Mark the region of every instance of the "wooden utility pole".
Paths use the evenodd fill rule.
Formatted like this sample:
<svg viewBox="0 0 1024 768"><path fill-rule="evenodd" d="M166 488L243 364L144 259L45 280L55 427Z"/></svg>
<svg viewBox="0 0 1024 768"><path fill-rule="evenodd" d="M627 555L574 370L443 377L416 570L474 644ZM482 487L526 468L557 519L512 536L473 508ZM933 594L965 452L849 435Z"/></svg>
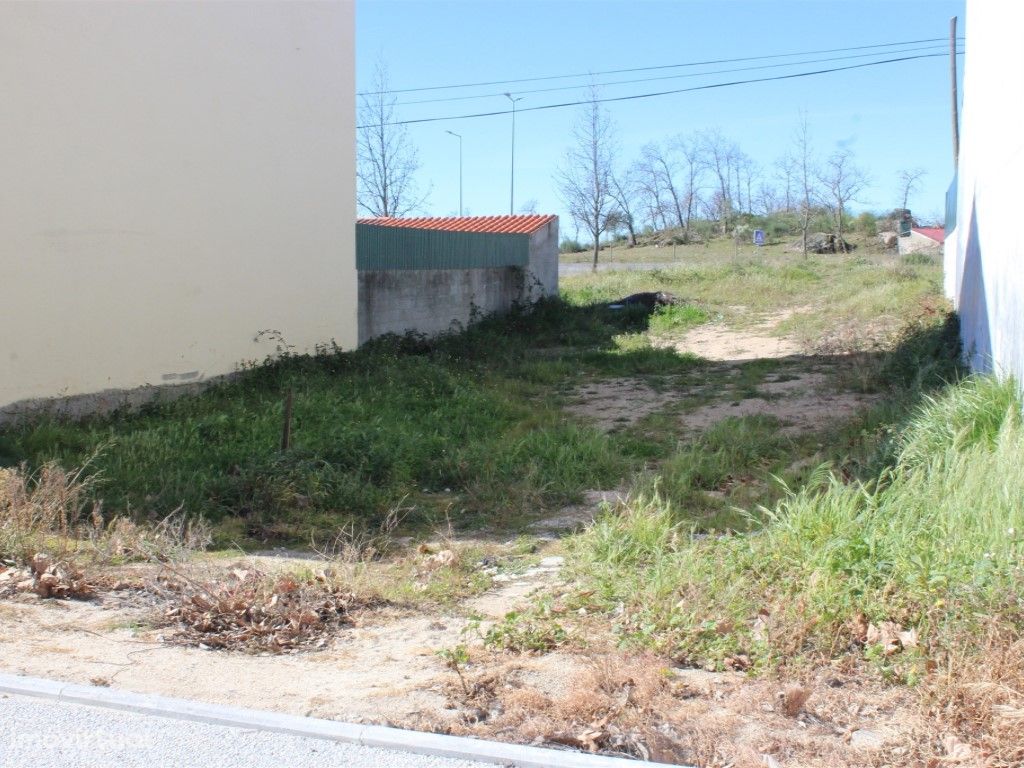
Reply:
<svg viewBox="0 0 1024 768"><path fill-rule="evenodd" d="M286 451L290 448L291 440L292 422L293 400L293 391L290 387L286 393L284 405L282 432L280 447L281 451Z"/></svg>
<svg viewBox="0 0 1024 768"><path fill-rule="evenodd" d="M952 131L954 162L954 166L958 168L959 146L958 92L957 81L957 16L950 18L950 56L952 124Z"/></svg>

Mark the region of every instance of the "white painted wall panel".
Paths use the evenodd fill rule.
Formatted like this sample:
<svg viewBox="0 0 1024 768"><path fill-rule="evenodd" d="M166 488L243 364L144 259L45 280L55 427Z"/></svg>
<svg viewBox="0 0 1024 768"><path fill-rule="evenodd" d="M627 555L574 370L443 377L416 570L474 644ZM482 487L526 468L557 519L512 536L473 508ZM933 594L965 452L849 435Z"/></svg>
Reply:
<svg viewBox="0 0 1024 768"><path fill-rule="evenodd" d="M1024 380L1024 196L1020 188L1024 174L1024 110L1020 99L1024 89L1024 47L1019 44L1020 31L1024 26L1024 5L1017 3L995 3L988 0L969 0L966 21L967 47L964 73L960 163L958 173L957 228L946 241L946 288L960 314L966 356L975 370L1000 372Z"/></svg>

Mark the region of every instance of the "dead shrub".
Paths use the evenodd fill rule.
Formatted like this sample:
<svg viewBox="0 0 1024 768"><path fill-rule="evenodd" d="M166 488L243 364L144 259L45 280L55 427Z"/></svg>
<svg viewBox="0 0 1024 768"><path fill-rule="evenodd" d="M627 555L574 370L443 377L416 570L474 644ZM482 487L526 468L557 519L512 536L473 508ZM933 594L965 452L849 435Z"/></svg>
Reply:
<svg viewBox="0 0 1024 768"><path fill-rule="evenodd" d="M25 465L12 468L0 468L0 556L21 563L28 563L39 549L44 549L63 559L77 547L76 534L87 520L99 514L99 508L93 504L90 515L86 515L87 497L92 481L91 477L85 475L85 467L69 472L54 463L48 463L32 474Z"/></svg>
<svg viewBox="0 0 1024 768"><path fill-rule="evenodd" d="M806 704L812 693L811 689L800 685L790 685L782 693L780 697L781 701L781 709L784 714L789 717L796 717L802 713Z"/></svg>
<svg viewBox="0 0 1024 768"><path fill-rule="evenodd" d="M13 468L0 468L0 557L16 564L29 565L41 552L67 572L77 571L85 561L94 564L140 560L163 562L179 561L211 543L210 527L202 519L188 516L179 508L153 525L141 525L121 515L106 520L100 502L92 500L97 476L87 474L88 463L75 470L66 470L51 461L32 473L25 465Z"/></svg>
<svg viewBox="0 0 1024 768"><path fill-rule="evenodd" d="M398 504L390 509L376 531L368 530L351 522L341 527L333 536L322 542L317 541L314 535L311 539L310 548L325 560L348 564L362 563L381 559L394 549L394 533L410 510Z"/></svg>
<svg viewBox="0 0 1024 768"><path fill-rule="evenodd" d="M334 583L326 573L304 578L288 574L270 575L254 569L236 569L220 578L198 581L177 573L162 579L155 589L171 603L162 616L162 624L176 628L171 641L186 645L259 653L284 653L324 647L332 631L350 621L350 613L357 608L365 607L367 602Z"/></svg>

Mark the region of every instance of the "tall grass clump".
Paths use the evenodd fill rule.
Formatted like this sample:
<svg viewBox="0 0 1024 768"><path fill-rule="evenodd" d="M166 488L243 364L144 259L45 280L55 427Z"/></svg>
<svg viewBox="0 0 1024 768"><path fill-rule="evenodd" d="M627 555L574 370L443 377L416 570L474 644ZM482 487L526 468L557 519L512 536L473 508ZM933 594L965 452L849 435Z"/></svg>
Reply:
<svg viewBox="0 0 1024 768"><path fill-rule="evenodd" d="M694 539L670 503L656 495L631 500L624 508L607 514L573 543L573 564L585 585L582 593L607 608L620 605L618 627L625 640L641 641L690 659L721 664L736 656L759 663L812 653L832 658L858 648L887 658L894 648L871 649L880 642L866 628L887 626L916 633L907 644L938 647L977 628L994 615L1015 628L1024 627L1024 428L1021 423L1022 400L1014 383L974 376L925 401L899 437L896 462L871 481L855 481L824 470L801 490L789 492L775 507L759 510L767 522L757 534Z"/></svg>

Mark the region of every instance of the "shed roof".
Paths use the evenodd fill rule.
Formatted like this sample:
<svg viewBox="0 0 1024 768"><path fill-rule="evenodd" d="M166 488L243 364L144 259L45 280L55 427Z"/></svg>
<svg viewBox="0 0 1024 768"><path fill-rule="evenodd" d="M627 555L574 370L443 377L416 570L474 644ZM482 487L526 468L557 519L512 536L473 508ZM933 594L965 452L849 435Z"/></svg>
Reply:
<svg viewBox="0 0 1024 768"><path fill-rule="evenodd" d="M359 219L358 223L379 226L459 232L470 232L504 234L531 234L557 218L553 215L528 214L522 215L459 217L387 218L380 217Z"/></svg>
<svg viewBox="0 0 1024 768"><path fill-rule="evenodd" d="M943 227L913 227L911 230L939 243L943 243L945 239L945 232Z"/></svg>

